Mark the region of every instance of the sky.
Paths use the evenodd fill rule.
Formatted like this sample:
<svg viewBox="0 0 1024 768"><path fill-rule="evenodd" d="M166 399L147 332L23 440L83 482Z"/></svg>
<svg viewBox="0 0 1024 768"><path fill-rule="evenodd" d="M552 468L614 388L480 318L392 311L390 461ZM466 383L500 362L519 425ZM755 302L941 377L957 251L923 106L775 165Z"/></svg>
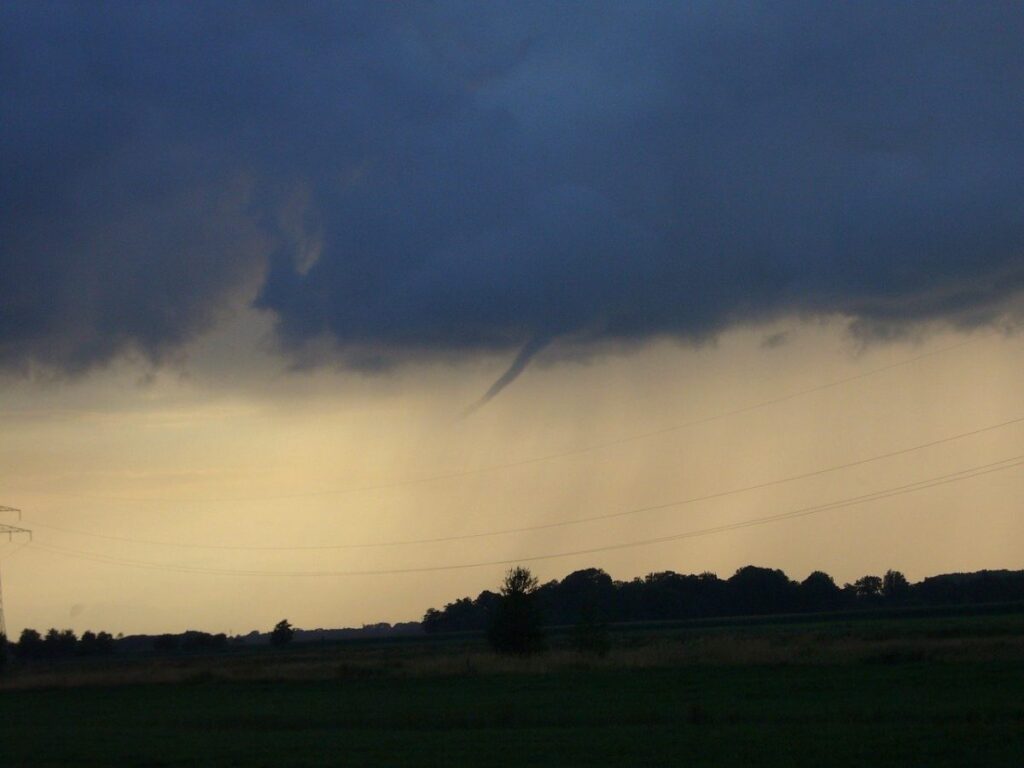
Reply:
<svg viewBox="0 0 1024 768"><path fill-rule="evenodd" d="M1017 3L305 3L9 3L0 7L0 502L23 510L0 521L34 530L0 546L7 629L31 626L134 632L266 630L283 616L305 629L418 619L427 608L495 586L510 564L525 563L545 581L594 565L623 580L662 570L728 574L748 563L784 568L795 579L822 568L842 582L895 567L914 579L945 571L1024 567L1024 457L1024 133L1024 14Z"/></svg>

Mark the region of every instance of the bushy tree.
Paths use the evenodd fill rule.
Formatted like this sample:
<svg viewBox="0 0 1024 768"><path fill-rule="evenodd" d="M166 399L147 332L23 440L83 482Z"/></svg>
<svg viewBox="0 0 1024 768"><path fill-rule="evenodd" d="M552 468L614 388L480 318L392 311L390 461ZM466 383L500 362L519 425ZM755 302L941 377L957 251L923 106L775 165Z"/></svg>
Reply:
<svg viewBox="0 0 1024 768"><path fill-rule="evenodd" d="M528 655L544 649L544 642L537 596L538 580L524 567L514 567L506 574L487 634L492 648L500 653L518 655Z"/></svg>
<svg viewBox="0 0 1024 768"><path fill-rule="evenodd" d="M86 630L81 636L78 643L78 654L82 656L90 656L96 654L96 634L90 630Z"/></svg>
<svg viewBox="0 0 1024 768"><path fill-rule="evenodd" d="M853 586L857 597L863 600L876 600L882 595L883 580L877 576L867 575L854 582Z"/></svg>
<svg viewBox="0 0 1024 768"><path fill-rule="evenodd" d="M25 628L20 635L17 647L17 653L20 658L27 659L35 659L40 658L43 654L43 641L39 632L33 629Z"/></svg>
<svg viewBox="0 0 1024 768"><path fill-rule="evenodd" d="M286 619L277 623L270 634L270 643L276 647L282 647L290 643L294 636L294 630L291 624Z"/></svg>
<svg viewBox="0 0 1024 768"><path fill-rule="evenodd" d="M62 630L51 628L45 636L43 641L44 653L48 658L61 658L73 656L76 653L78 640L73 630L68 629Z"/></svg>
<svg viewBox="0 0 1024 768"><path fill-rule="evenodd" d="M910 586L905 576L901 572L893 570L888 570L883 577L882 584L882 593L886 600L893 601L899 601L905 599L909 594L910 590Z"/></svg>
<svg viewBox="0 0 1024 768"><path fill-rule="evenodd" d="M2 674L7 664L8 648L8 643L6 634L0 633L0 674Z"/></svg>
<svg viewBox="0 0 1024 768"><path fill-rule="evenodd" d="M759 567L751 565L739 568L728 581L733 611L740 614L777 613L791 610L795 607L798 587L786 575L782 570Z"/></svg>
<svg viewBox="0 0 1024 768"><path fill-rule="evenodd" d="M114 652L115 645L115 641L113 636L109 633L105 631L100 631L96 636L95 647L97 655L108 655Z"/></svg>
<svg viewBox="0 0 1024 768"><path fill-rule="evenodd" d="M435 608L429 608L425 613L421 621L421 625L424 631L429 634L446 630L445 623L445 615L442 611Z"/></svg>
<svg viewBox="0 0 1024 768"><path fill-rule="evenodd" d="M553 582L540 588L540 598L544 614L552 623L561 624L575 623L583 619L585 613L597 611L604 614L615 602L615 587L612 578L601 569L589 568L571 573L560 582Z"/></svg>
<svg viewBox="0 0 1024 768"><path fill-rule="evenodd" d="M98 633L87 630L81 636L78 642L78 654L81 656L93 656L106 655L113 652L113 637L108 633L102 631Z"/></svg>
<svg viewBox="0 0 1024 768"><path fill-rule="evenodd" d="M838 587L832 577L823 571L813 571L799 586L799 594L802 607L806 610L817 611L834 609L842 605L843 595L842 590Z"/></svg>

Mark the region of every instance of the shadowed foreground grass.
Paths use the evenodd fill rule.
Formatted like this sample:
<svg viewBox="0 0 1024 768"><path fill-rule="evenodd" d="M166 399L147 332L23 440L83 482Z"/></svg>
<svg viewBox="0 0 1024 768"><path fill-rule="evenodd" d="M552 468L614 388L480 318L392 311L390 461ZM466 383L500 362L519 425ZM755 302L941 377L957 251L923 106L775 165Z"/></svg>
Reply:
<svg viewBox="0 0 1024 768"><path fill-rule="evenodd" d="M673 667L564 669L540 674L526 672L323 680L213 682L7 691L0 693L0 764L7 766L153 766L502 765L639 765L1024 766L1024 662L898 662L828 665L693 665Z"/></svg>
<svg viewBox="0 0 1024 768"><path fill-rule="evenodd" d="M580 669L605 670L702 665L718 666L829 665L911 662L963 663L1024 661L1024 612L993 616L962 616L884 621L830 621L807 616L800 624L753 624L746 626L643 627L638 631L616 631L607 657L582 656L570 648L565 635L552 635L550 651L525 660L500 657L489 651L480 635L419 638L397 643L387 641L297 644L282 651L265 647L233 649L220 653L128 654L105 658L15 664L0 681L0 691L56 687L132 685L156 683L306 681L347 678L442 677L480 675L562 673Z"/></svg>

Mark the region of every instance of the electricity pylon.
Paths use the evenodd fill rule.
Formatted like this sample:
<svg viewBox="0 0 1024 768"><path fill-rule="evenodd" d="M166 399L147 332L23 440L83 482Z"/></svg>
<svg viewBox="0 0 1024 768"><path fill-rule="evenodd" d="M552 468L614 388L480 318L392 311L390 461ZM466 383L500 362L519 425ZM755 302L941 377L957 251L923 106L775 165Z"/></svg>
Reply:
<svg viewBox="0 0 1024 768"><path fill-rule="evenodd" d="M26 535L30 541L32 537L31 530L16 526L0 523L0 535L6 534L9 540L13 541L15 536L20 535ZM0 581L0 636L6 636L6 629L3 606L2 585L2 581ZM17 513L19 522L21 519L21 511L16 508L0 505L0 513Z"/></svg>

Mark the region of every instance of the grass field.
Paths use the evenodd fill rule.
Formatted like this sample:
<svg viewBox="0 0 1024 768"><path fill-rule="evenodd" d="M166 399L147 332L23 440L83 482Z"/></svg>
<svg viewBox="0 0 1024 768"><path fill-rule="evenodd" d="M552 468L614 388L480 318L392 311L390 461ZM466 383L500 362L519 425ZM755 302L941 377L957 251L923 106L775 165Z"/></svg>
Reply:
<svg viewBox="0 0 1024 768"><path fill-rule="evenodd" d="M1024 618L1008 617L715 629L676 633L633 633L602 660L588 660L561 649L526 662L496 659L469 641L447 644L418 643L300 648L281 654L253 652L218 659L151 659L86 668L38 671L8 680L0 694L0 764L7 766L108 766L549 765L1022 766L1024 757ZM163 670L163 684L135 682L145 670Z"/></svg>

